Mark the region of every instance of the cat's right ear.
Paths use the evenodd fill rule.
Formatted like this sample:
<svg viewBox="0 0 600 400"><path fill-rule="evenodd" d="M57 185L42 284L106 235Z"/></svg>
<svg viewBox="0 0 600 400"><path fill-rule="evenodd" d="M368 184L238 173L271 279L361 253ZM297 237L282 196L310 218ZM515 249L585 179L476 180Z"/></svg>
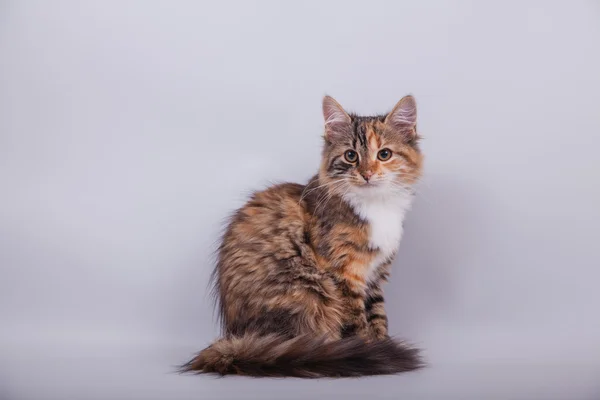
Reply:
<svg viewBox="0 0 600 400"><path fill-rule="evenodd" d="M331 141L350 133L351 127L351 118L337 101L333 98L329 96L325 96L322 104L325 127L325 139Z"/></svg>

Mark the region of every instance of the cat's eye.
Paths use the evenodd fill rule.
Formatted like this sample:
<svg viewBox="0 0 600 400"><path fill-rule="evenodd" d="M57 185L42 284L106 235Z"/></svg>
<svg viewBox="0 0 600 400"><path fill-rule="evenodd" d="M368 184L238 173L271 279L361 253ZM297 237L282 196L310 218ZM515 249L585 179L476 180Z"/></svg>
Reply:
<svg viewBox="0 0 600 400"><path fill-rule="evenodd" d="M347 150L344 154L345 160L351 163L355 163L357 161L358 157L358 155L356 151L351 150Z"/></svg>
<svg viewBox="0 0 600 400"><path fill-rule="evenodd" d="M386 148L381 150L378 153L378 159L382 161L386 161L390 159L392 155L392 151Z"/></svg>

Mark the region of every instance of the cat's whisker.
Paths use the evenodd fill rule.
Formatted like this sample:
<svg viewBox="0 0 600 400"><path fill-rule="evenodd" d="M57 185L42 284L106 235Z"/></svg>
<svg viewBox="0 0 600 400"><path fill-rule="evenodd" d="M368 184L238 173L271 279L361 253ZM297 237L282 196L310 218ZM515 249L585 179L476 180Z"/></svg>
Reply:
<svg viewBox="0 0 600 400"><path fill-rule="evenodd" d="M327 192L315 207L315 214L318 214L319 207L322 205L324 207L326 206L333 196L333 193L331 192Z"/></svg>
<svg viewBox="0 0 600 400"><path fill-rule="evenodd" d="M327 201L328 197L331 197L333 192L338 188L344 184L346 182L343 180L337 180L339 181L334 181L332 185L319 197L317 199L317 204L315 207L315 213L317 212L319 207L322 203Z"/></svg>
<svg viewBox="0 0 600 400"><path fill-rule="evenodd" d="M403 194L419 195L419 197L431 204L431 202L430 198L423 193L418 187L412 186L405 186L395 183L392 184L393 189L391 190L401 190Z"/></svg>
<svg viewBox="0 0 600 400"><path fill-rule="evenodd" d="M341 196L336 192L340 189L344 187L344 185L347 185L347 189L348 191L351 187L346 180L342 179L343 180L337 181L341 184L333 187L327 192L325 198L319 202L315 208L315 213L317 213L320 206L325 207L333 197L335 195Z"/></svg>
<svg viewBox="0 0 600 400"><path fill-rule="evenodd" d="M298 202L299 205L305 197L310 193L318 189L325 187L331 186L340 182L337 180L334 181L331 181L312 188L310 190L306 190L306 187L305 189L302 193L302 194Z"/></svg>

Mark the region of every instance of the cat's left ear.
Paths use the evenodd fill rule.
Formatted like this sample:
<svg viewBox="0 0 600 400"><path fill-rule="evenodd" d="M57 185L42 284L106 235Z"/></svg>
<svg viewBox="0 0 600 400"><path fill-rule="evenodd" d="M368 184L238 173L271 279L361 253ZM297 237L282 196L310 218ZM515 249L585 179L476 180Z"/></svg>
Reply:
<svg viewBox="0 0 600 400"><path fill-rule="evenodd" d="M417 111L415 98L411 95L407 95L400 100L393 109L386 117L385 122L393 131L406 135L410 138L414 137L416 133Z"/></svg>

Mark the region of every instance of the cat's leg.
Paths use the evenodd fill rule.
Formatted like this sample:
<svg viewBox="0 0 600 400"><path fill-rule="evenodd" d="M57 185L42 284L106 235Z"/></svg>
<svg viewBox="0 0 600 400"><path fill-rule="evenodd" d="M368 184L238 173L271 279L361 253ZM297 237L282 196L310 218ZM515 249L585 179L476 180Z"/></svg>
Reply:
<svg viewBox="0 0 600 400"><path fill-rule="evenodd" d="M343 317L343 304L340 300L337 291L337 287L330 275L319 270L311 257L298 256L279 261L278 271L283 275L279 280L280 284L274 284L270 289L279 288L280 296L276 299L271 299L270 303L291 310L298 323L293 330L299 334L305 334L330 340L338 340L341 336L341 329Z"/></svg>
<svg viewBox="0 0 600 400"><path fill-rule="evenodd" d="M356 295L351 295L346 298L346 315L344 327L342 334L345 336L357 335L365 339L371 339L370 328L367 320L365 308L365 302L364 297L357 293Z"/></svg>
<svg viewBox="0 0 600 400"><path fill-rule="evenodd" d="M343 324L341 335L345 337L357 335L365 339L371 339L372 337L367 320L365 308L365 292L364 288L347 279L338 279L338 285L344 305Z"/></svg>
<svg viewBox="0 0 600 400"><path fill-rule="evenodd" d="M239 268L232 280L227 276L221 277L221 288L225 288L223 299L223 314L227 333L236 336L254 333L263 336L273 334L290 338L303 335L335 341L341 337L341 330L344 313L343 304L339 299L338 288L329 275L316 268L316 264L310 257L292 256L285 254L286 258L279 258L282 254L276 254L270 259L263 259L259 268L252 269L253 273L242 274Z"/></svg>
<svg viewBox="0 0 600 400"><path fill-rule="evenodd" d="M383 339L388 337L388 322L387 315L385 310L383 292L380 283L369 285L367 291L367 295L364 302L366 320L368 324L371 337L377 339Z"/></svg>
<svg viewBox="0 0 600 400"><path fill-rule="evenodd" d="M388 320L385 308L384 301L383 284L386 283L389 275L390 265L388 264L381 267L379 271L379 276L367 286L365 301L365 310L366 318L371 336L376 339L382 339L388 337Z"/></svg>

